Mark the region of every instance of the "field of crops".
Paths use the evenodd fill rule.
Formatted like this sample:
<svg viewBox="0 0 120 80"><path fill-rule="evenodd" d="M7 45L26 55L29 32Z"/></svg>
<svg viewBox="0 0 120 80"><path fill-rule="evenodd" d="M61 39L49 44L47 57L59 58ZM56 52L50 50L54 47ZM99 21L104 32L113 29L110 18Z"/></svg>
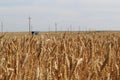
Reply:
<svg viewBox="0 0 120 80"><path fill-rule="evenodd" d="M0 80L120 80L120 32L79 32L81 33L75 32L64 32L54 33L50 32L52 33L41 33L38 35L30 35L27 33L10 33L0 34Z"/></svg>

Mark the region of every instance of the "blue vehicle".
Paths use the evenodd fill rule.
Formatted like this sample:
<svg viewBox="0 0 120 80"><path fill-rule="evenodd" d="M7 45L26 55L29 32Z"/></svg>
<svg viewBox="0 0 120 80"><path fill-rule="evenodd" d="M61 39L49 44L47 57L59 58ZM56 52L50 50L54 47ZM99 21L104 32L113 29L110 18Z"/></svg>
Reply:
<svg viewBox="0 0 120 80"><path fill-rule="evenodd" d="M32 31L31 33L35 35L38 35L40 33L37 31Z"/></svg>

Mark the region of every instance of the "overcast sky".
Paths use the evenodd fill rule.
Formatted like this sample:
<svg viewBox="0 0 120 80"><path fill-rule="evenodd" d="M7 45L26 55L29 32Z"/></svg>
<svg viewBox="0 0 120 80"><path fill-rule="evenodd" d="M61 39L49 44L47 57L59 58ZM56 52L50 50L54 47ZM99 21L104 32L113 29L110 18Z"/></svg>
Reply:
<svg viewBox="0 0 120 80"><path fill-rule="evenodd" d="M32 30L44 31L48 31L50 27L50 30L54 30L55 26L55 21L57 24L58 30L68 30L69 27L72 26L72 30L78 30L80 25L80 29L83 30L120 30L120 0L0 0L0 22L1 20L4 24L4 31L28 31L28 18L30 15L32 19L31 23L32 27Z"/></svg>

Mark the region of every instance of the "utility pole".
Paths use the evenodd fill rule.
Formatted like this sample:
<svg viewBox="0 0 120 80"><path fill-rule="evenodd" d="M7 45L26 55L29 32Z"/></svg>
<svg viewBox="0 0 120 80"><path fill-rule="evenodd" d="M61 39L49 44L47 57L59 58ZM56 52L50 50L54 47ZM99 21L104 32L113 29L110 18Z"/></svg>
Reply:
<svg viewBox="0 0 120 80"><path fill-rule="evenodd" d="M70 25L70 33L72 30L72 25Z"/></svg>
<svg viewBox="0 0 120 80"><path fill-rule="evenodd" d="M31 17L29 16L28 20L29 18L29 35L31 31Z"/></svg>
<svg viewBox="0 0 120 80"><path fill-rule="evenodd" d="M80 25L79 27L79 33L81 30Z"/></svg>
<svg viewBox="0 0 120 80"><path fill-rule="evenodd" d="M48 29L50 33L51 28L50 30L50 24L49 26L49 29Z"/></svg>
<svg viewBox="0 0 120 80"><path fill-rule="evenodd" d="M70 32L69 26L67 31Z"/></svg>
<svg viewBox="0 0 120 80"><path fill-rule="evenodd" d="M1 31L3 34L3 22L1 22Z"/></svg>
<svg viewBox="0 0 120 80"><path fill-rule="evenodd" d="M57 32L57 23L55 21L55 32Z"/></svg>
<svg viewBox="0 0 120 80"><path fill-rule="evenodd" d="M62 26L61 28L61 33L62 31Z"/></svg>

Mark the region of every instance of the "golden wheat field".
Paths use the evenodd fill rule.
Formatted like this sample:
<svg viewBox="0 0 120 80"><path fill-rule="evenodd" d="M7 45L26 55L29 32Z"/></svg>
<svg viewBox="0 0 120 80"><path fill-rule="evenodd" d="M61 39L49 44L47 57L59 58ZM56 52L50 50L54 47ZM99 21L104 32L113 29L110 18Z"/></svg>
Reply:
<svg viewBox="0 0 120 80"><path fill-rule="evenodd" d="M0 80L120 80L120 32L62 32L54 33L50 32L52 33L41 33L38 35L30 35L27 33L8 33L0 34Z"/></svg>

